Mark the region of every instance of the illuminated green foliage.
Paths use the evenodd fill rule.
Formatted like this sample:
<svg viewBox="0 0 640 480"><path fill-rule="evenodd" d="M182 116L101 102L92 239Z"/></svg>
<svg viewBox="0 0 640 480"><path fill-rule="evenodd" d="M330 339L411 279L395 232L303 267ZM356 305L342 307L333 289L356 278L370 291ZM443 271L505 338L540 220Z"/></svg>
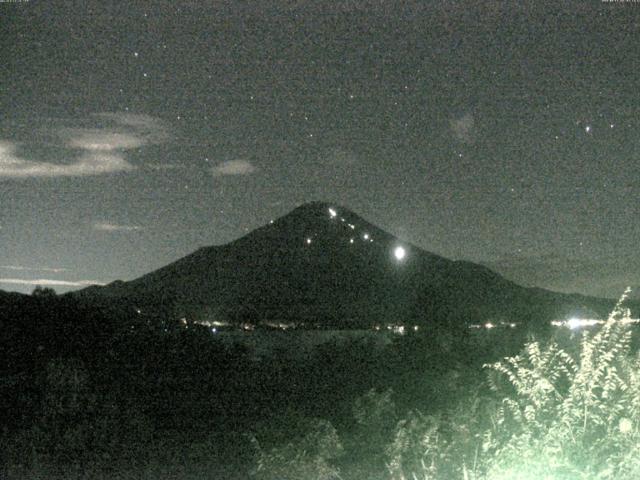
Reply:
<svg viewBox="0 0 640 480"><path fill-rule="evenodd" d="M601 329L593 335L584 332L578 355L574 359L553 341L544 348L534 341L526 345L523 353L488 366L493 373L489 378L492 389L502 397L492 419L493 426L486 434L483 446L488 479L518 478L589 479L601 478L634 479L640 477L640 460L637 453L640 448L640 357L630 355L631 332L628 326L629 312L621 307L628 291L623 296Z"/></svg>
<svg viewBox="0 0 640 480"><path fill-rule="evenodd" d="M256 450L256 467L253 473L254 478L261 480L332 480L340 478L339 469L330 462L343 453L343 448L335 428L330 422L323 420L314 420L304 437L295 442L291 442L265 451L254 436L251 440Z"/></svg>

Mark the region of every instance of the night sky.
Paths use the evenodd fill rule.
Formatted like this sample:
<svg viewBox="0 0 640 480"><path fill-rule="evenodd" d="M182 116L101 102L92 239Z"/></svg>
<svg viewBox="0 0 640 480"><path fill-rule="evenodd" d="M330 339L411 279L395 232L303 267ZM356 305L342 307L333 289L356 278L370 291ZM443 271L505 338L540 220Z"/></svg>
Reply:
<svg viewBox="0 0 640 480"><path fill-rule="evenodd" d="M325 200L348 208L400 238L448 258L481 262L525 285L615 297L628 285L640 287L640 3L584 1L443 1L323 0L197 1L0 1L0 289L30 292L37 281L61 291L91 283L133 279L204 246L229 242L310 200Z"/></svg>

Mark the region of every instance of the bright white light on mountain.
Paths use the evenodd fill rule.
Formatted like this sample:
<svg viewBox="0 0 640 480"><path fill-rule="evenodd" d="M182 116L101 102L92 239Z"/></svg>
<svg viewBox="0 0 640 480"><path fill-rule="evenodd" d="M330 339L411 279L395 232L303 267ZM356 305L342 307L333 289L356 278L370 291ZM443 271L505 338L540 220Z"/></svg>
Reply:
<svg viewBox="0 0 640 480"><path fill-rule="evenodd" d="M363 237L365 240L369 240L370 237L368 233L365 233L363 236Z"/></svg>
<svg viewBox="0 0 640 480"><path fill-rule="evenodd" d="M352 244L354 243L354 239L352 237L350 240L351 245Z"/></svg>
<svg viewBox="0 0 640 480"><path fill-rule="evenodd" d="M490 329L494 328L494 326L491 322L487 322L484 326L486 327L484 328Z"/></svg>
<svg viewBox="0 0 640 480"><path fill-rule="evenodd" d="M307 244L311 244L312 241L311 238L307 238L306 241Z"/></svg>
<svg viewBox="0 0 640 480"><path fill-rule="evenodd" d="M406 250L401 246L399 246L395 248L394 253L395 258L400 261L403 260L406 255Z"/></svg>
<svg viewBox="0 0 640 480"><path fill-rule="evenodd" d="M330 208L329 207L329 211L331 218L335 218L337 216L337 212L334 209Z"/></svg>
<svg viewBox="0 0 640 480"><path fill-rule="evenodd" d="M349 226L351 229L355 229L355 226L353 224L349 224Z"/></svg>

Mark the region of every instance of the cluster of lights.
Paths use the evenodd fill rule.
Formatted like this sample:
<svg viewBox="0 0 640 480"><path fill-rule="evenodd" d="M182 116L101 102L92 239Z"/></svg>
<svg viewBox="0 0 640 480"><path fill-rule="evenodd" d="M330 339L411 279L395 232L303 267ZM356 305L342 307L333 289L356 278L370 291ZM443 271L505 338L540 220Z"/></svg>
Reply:
<svg viewBox="0 0 640 480"><path fill-rule="evenodd" d="M552 325L558 327L565 327L574 330L592 327L606 323L606 320L597 319L593 319L572 317L572 318L565 320L556 320L551 322ZM624 317L618 321L623 324L640 323L640 319L635 318Z"/></svg>
<svg viewBox="0 0 640 480"><path fill-rule="evenodd" d="M338 217L338 212L333 208L329 208L329 218L333 219ZM362 236L362 239L366 242L373 242L373 237L372 239L370 234L365 232ZM347 224L351 230L355 230L356 226L352 223L347 222L344 217L340 217L340 221ZM355 243L355 240L352 236L349 240L349 244ZM307 245L312 242L307 241Z"/></svg>
<svg viewBox="0 0 640 480"><path fill-rule="evenodd" d="M489 330L495 328L515 328L518 324L511 322L500 322L497 324L489 321L483 324L472 324L467 327L473 329L485 329Z"/></svg>
<svg viewBox="0 0 640 480"><path fill-rule="evenodd" d="M231 325L227 322L225 322L216 320L210 321L212 320L195 320L191 323L195 324L208 327L225 327Z"/></svg>
<svg viewBox="0 0 640 480"><path fill-rule="evenodd" d="M607 320L588 318L583 318L573 317L565 320L557 320L551 321L551 325L558 327L565 327L571 330L575 330L592 327L605 324ZM512 322L500 322L498 325L489 321L483 324L473 324L469 325L469 328L474 329L485 329L489 330L498 327L516 328L517 324ZM618 321L622 324L633 324L640 323L640 319L636 318L624 317Z"/></svg>
<svg viewBox="0 0 640 480"><path fill-rule="evenodd" d="M398 262L402 261L406 258L407 253L406 249L402 246L396 246L393 251L393 255ZM331 220L338 218L338 213L336 209L331 207L327 209ZM361 237L363 241L372 243L374 240L368 232L364 232ZM356 230L356 225L353 224L346 221L345 217L339 217L341 222L346 223L351 230ZM305 245L312 245L312 235L304 239ZM355 243L355 238L350 236L349 241L350 246ZM275 222L272 220L268 223L272 224Z"/></svg>
<svg viewBox="0 0 640 480"><path fill-rule="evenodd" d="M328 208L329 215L332 220L338 217L338 212L333 208ZM348 227L352 230L356 230L356 225L352 224L353 223L348 223L344 217L340 217L340 222L347 223ZM362 236L363 241L373 242L373 239L370 234L365 232ZM306 245L310 245L312 242L312 237L306 237L305 240ZM355 238L350 236L349 244L355 244ZM273 224L273 221L269 222Z"/></svg>
<svg viewBox="0 0 640 480"><path fill-rule="evenodd" d="M271 328L285 331L289 329L293 329L297 328L295 323L271 322L266 322L264 325Z"/></svg>
<svg viewBox="0 0 640 480"><path fill-rule="evenodd" d="M400 335L404 335L405 333L405 327L402 325L397 325L399 326L395 326L391 329L393 333L399 334Z"/></svg>
<svg viewBox="0 0 640 480"><path fill-rule="evenodd" d="M375 325L373 326L373 330L378 331L385 329L395 334L404 335L408 329L404 325L398 324L389 324L385 326ZM410 328L416 333L419 329L419 325L414 325Z"/></svg>

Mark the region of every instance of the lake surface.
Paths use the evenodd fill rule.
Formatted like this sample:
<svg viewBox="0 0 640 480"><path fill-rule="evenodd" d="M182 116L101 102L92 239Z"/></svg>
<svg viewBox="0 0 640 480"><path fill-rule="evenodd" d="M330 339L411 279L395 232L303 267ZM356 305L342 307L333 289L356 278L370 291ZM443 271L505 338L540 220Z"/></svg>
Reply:
<svg viewBox="0 0 640 480"><path fill-rule="evenodd" d="M374 346L383 347L391 343L395 336L392 332L369 330L296 330L292 329L287 331L277 330L261 330L247 331L235 330L219 331L211 335L214 340L228 345L239 344L246 346L250 350L253 357L257 359L268 357L276 353L294 358L307 356L311 354L316 347L323 344L332 343L339 345L345 345L356 340L363 340L369 342Z"/></svg>

